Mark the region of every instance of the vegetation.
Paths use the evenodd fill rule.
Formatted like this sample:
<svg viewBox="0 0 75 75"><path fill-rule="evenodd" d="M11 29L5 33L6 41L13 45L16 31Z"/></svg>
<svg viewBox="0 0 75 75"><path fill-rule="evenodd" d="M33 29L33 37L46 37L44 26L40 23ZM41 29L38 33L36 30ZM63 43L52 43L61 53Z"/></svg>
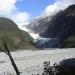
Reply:
<svg viewBox="0 0 75 75"><path fill-rule="evenodd" d="M5 40L10 50L17 50L21 49L22 50L35 48L33 44L33 39L27 32L20 30L17 26L12 20L6 18L2 18L1 16L0 21L0 48L4 49L3 48L3 44L2 40Z"/></svg>
<svg viewBox="0 0 75 75"><path fill-rule="evenodd" d="M75 48L75 35L73 36L71 36L64 40L63 45L62 43L62 47L69 48L67 47L74 48Z"/></svg>
<svg viewBox="0 0 75 75"><path fill-rule="evenodd" d="M6 53L9 57L12 65L16 73L16 75L20 75L20 73L12 57L9 49L8 48L7 44L3 41L3 44L5 49L3 50L4 49L0 49L2 51Z"/></svg>
<svg viewBox="0 0 75 75"><path fill-rule="evenodd" d="M52 67L50 64L50 61L46 61L45 63L44 61L44 66L42 75L75 75L75 66L73 65L74 66L69 66L68 64L68 66L64 64L58 64L54 63ZM41 75L39 73L36 75ZM73 63L75 63L74 61ZM75 60L75 59L74 58L74 60ZM71 62L71 64L72 64L72 63Z"/></svg>

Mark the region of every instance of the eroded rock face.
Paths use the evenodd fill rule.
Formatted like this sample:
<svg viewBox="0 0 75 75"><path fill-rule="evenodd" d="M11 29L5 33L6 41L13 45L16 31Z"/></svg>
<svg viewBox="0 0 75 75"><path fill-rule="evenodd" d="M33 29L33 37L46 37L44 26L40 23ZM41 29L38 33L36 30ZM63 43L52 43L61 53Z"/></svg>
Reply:
<svg viewBox="0 0 75 75"><path fill-rule="evenodd" d="M51 19L51 17L54 17L52 16L47 16L45 17L40 17L36 18L32 21L28 24L30 25L27 25L27 28L32 31L32 32L37 33L39 34L44 32L48 27L49 23Z"/></svg>

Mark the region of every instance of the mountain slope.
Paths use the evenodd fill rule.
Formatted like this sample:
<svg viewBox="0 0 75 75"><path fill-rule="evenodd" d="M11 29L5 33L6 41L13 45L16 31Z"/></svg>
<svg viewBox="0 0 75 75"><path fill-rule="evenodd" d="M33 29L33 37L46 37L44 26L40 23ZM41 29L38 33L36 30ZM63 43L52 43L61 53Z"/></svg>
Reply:
<svg viewBox="0 0 75 75"><path fill-rule="evenodd" d="M32 38L28 33L21 30L17 27L17 26L12 20L5 18L0 17L0 48L4 48L3 45L2 41L4 40L7 44L10 50L24 49L30 49L35 48L32 44L33 39Z"/></svg>
<svg viewBox="0 0 75 75"><path fill-rule="evenodd" d="M41 44L41 47L51 48L60 47L75 47L75 42L72 41L75 40L75 5L70 5L69 7L62 11L58 11L60 12L54 15L50 16L48 16L43 18L42 16L42 18L40 17L32 21L29 25L31 30L35 33L37 33L41 36L45 38L51 39L50 40L42 44L42 42L41 41L37 41L37 44L38 42L40 46ZM74 38L71 38L72 37Z"/></svg>
<svg viewBox="0 0 75 75"><path fill-rule="evenodd" d="M61 47L75 47L75 42L71 42L74 40L75 40L75 5L72 5L70 6L59 14L50 21L50 24L47 30L43 31L45 32L41 34L43 37L52 38L59 38L60 42L59 40L59 44L61 44ZM73 37L73 40L70 39L70 37ZM68 39L69 39L69 40L68 41ZM68 42L69 42L69 43L68 44Z"/></svg>
<svg viewBox="0 0 75 75"><path fill-rule="evenodd" d="M50 22L50 24L47 30L43 32L45 33L42 34L42 36L47 37L53 37L57 38L55 37L60 38L64 38L75 33L75 5L71 5L73 6L70 6L59 14L53 18Z"/></svg>
<svg viewBox="0 0 75 75"><path fill-rule="evenodd" d="M43 17L45 18L41 17L35 18L34 20L29 23L30 24L26 26L28 29L35 33L39 33L37 34L42 33L43 33L45 29L46 30L48 27L48 23L49 23L52 16L46 16L48 17Z"/></svg>

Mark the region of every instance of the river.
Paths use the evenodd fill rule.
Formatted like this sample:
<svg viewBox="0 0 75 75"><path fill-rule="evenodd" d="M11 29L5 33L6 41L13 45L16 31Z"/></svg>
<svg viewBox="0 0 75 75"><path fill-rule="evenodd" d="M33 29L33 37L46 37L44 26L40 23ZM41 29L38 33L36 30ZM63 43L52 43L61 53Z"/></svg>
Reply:
<svg viewBox="0 0 75 75"><path fill-rule="evenodd" d="M20 50L13 52L11 52L13 58L18 68L21 73L21 75L31 75L33 72L35 74L40 73L41 75L43 68L43 62L46 61L50 61L52 66L54 62L59 63L61 60L71 58L75 58L75 48L68 48L66 49L52 49L48 50L50 49L40 50ZM1 52L0 55L0 75L10 75L11 74L12 75L16 75L14 70L9 59L9 58L5 53Z"/></svg>

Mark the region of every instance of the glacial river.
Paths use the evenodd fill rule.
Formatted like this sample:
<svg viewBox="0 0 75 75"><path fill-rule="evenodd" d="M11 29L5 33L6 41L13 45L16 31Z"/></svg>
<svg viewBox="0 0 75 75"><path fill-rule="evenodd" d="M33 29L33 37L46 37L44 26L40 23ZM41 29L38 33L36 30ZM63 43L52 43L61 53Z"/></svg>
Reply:
<svg viewBox="0 0 75 75"><path fill-rule="evenodd" d="M52 49L48 50L50 49L42 50L19 50L15 52L11 52L13 58L18 68L21 73L21 75L28 75L40 73L41 75L43 68L43 62L46 61L50 61L52 66L54 62L59 63L61 60L71 58L75 58L75 48L69 48L67 49ZM5 53L1 52L0 55L0 75L11 75L9 74L13 75L16 75L14 70L9 59L9 58Z"/></svg>

